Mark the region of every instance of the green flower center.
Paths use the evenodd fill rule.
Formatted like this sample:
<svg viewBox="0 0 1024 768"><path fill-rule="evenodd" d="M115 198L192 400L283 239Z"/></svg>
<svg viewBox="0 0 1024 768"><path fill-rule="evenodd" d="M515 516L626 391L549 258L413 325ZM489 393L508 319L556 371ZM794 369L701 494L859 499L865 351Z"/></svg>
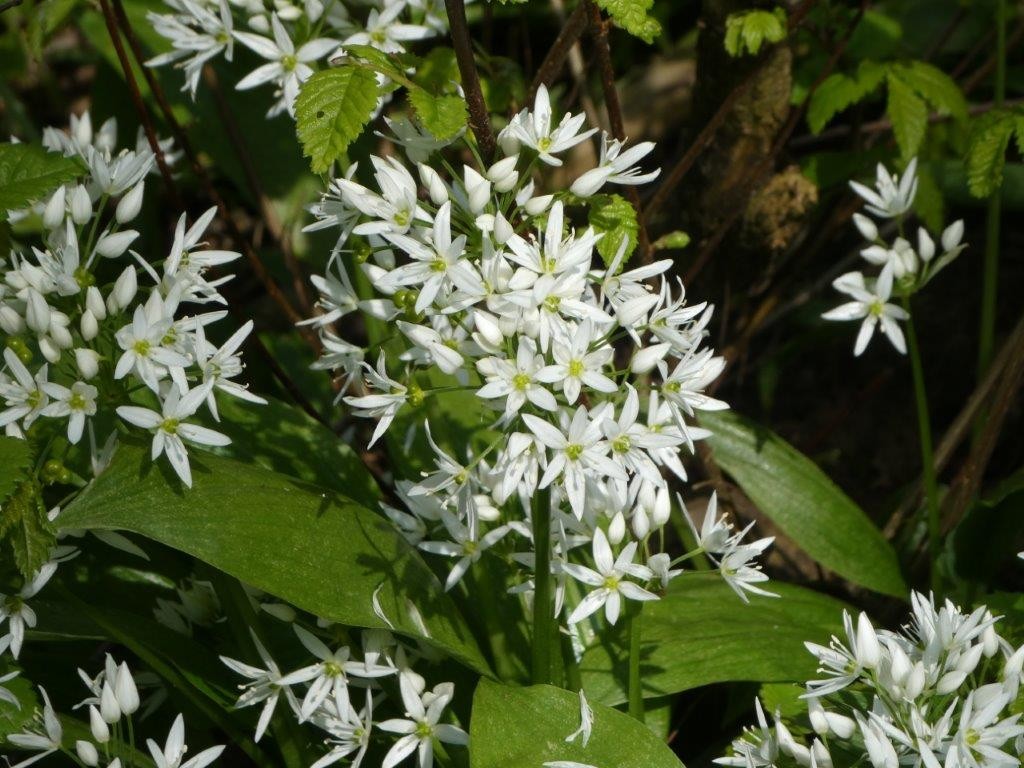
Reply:
<svg viewBox="0 0 1024 768"><path fill-rule="evenodd" d="M343 670L340 664L334 661L329 661L324 663L324 674L328 677L339 677L343 675Z"/></svg>
<svg viewBox="0 0 1024 768"><path fill-rule="evenodd" d="M615 575L609 575L604 578L602 585L605 589L612 591L617 591L620 583L620 578Z"/></svg>
<svg viewBox="0 0 1024 768"><path fill-rule="evenodd" d="M282 66L284 70L289 72L295 69L298 63L297 58L293 55L285 55L282 60Z"/></svg>
<svg viewBox="0 0 1024 768"><path fill-rule="evenodd" d="M420 721L416 727L415 734L418 739L422 740L431 739L433 736L433 728L429 722L425 721Z"/></svg>
<svg viewBox="0 0 1024 768"><path fill-rule="evenodd" d="M445 261L439 257L434 259L431 263L430 267L433 272L442 273L446 272L447 265Z"/></svg>
<svg viewBox="0 0 1024 768"><path fill-rule="evenodd" d="M580 458L584 450L584 446L577 444L569 444L565 449L565 453L569 460L575 461Z"/></svg>
<svg viewBox="0 0 1024 768"><path fill-rule="evenodd" d="M679 382L673 381L668 381L663 386L663 391L674 393L678 393L681 388Z"/></svg>
<svg viewBox="0 0 1024 768"><path fill-rule="evenodd" d="M410 212L404 209L395 212L393 219L394 223L400 227L406 227L410 221Z"/></svg>
<svg viewBox="0 0 1024 768"><path fill-rule="evenodd" d="M570 361L568 368L569 377L579 378L584 371L584 365L582 360L574 360L576 359Z"/></svg>
<svg viewBox="0 0 1024 768"><path fill-rule="evenodd" d="M513 387L519 391L524 391L529 387L531 380L527 374L523 373L517 373L512 380Z"/></svg>
<svg viewBox="0 0 1024 768"><path fill-rule="evenodd" d="M545 136L540 138L537 142L537 149L541 152L547 152L551 147L553 142L549 137Z"/></svg>
<svg viewBox="0 0 1024 768"><path fill-rule="evenodd" d="M553 313L558 313L560 306L560 297L556 296L548 296L544 301L544 305L547 310Z"/></svg>
<svg viewBox="0 0 1024 768"><path fill-rule="evenodd" d="M74 392L69 399L68 403L70 410L84 410L87 405L87 401L80 393Z"/></svg>
<svg viewBox="0 0 1024 768"><path fill-rule="evenodd" d="M884 304L880 299L875 299L871 304L869 308L869 314L876 317L880 317L884 311Z"/></svg>
<svg viewBox="0 0 1024 768"><path fill-rule="evenodd" d="M175 435L177 432L180 420L172 418L167 418L162 421L159 426L159 429L170 435Z"/></svg>
<svg viewBox="0 0 1024 768"><path fill-rule="evenodd" d="M95 282L95 277L87 270L83 267L78 267L73 274L75 280L80 287L85 288L94 284Z"/></svg>
<svg viewBox="0 0 1024 768"><path fill-rule="evenodd" d="M141 339L134 342L132 349L138 357L148 357L151 348L151 345L149 341L144 339Z"/></svg>
<svg viewBox="0 0 1024 768"><path fill-rule="evenodd" d="M612 441L612 447L615 452L620 453L627 453L631 447L631 443L629 437L625 435L621 435Z"/></svg>

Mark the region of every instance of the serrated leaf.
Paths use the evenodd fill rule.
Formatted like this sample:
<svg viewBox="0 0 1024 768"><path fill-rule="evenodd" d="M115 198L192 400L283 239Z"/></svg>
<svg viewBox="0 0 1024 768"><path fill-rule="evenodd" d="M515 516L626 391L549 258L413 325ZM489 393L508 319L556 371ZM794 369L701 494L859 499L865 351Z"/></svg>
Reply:
<svg viewBox="0 0 1024 768"><path fill-rule="evenodd" d="M295 107L297 133L305 155L311 159L312 170L317 173L327 171L335 161L343 157L348 147L360 134L370 119L379 97L376 77L372 71L352 66L344 66L315 73L302 85Z"/></svg>
<svg viewBox="0 0 1024 768"><path fill-rule="evenodd" d="M439 93L453 84L461 82L461 77L454 51L449 47L439 46L431 50L428 55L423 58L413 77L416 83L430 92Z"/></svg>
<svg viewBox="0 0 1024 768"><path fill-rule="evenodd" d="M51 153L38 146L27 144L1 143L0 148L0 218L6 210L16 210L42 198L61 185L71 181L83 172L81 165L75 160L56 153Z"/></svg>
<svg viewBox="0 0 1024 768"><path fill-rule="evenodd" d="M887 113L892 124L894 135L902 156L906 160L913 158L918 152L925 136L928 117L928 109L923 99L917 95L913 89L892 70L887 74L888 94Z"/></svg>
<svg viewBox="0 0 1024 768"><path fill-rule="evenodd" d="M468 116L467 107L464 99L458 96L435 96L424 89L414 88L409 91L408 98L418 120L435 138L442 140L452 138L466 127Z"/></svg>
<svg viewBox="0 0 1024 768"><path fill-rule="evenodd" d="M649 44L662 33L660 22L650 16L649 12L653 5L653 0L597 0L598 5L610 15L614 23L619 27Z"/></svg>
<svg viewBox="0 0 1024 768"><path fill-rule="evenodd" d="M732 412L701 412L699 424L713 432L708 441L717 464L731 476L763 513L773 520L790 538L815 560L848 580L884 594L906 597L906 587L895 551L860 507L851 499L812 461L771 431Z"/></svg>
<svg viewBox="0 0 1024 768"><path fill-rule="evenodd" d="M626 199L616 194L610 195L596 195L590 199L589 222L596 232L603 234L597 245L597 249L607 266L610 266L623 242L623 238L628 238L628 243L622 265L626 264L636 247L639 228L635 209Z"/></svg>
<svg viewBox="0 0 1024 768"><path fill-rule="evenodd" d="M937 111L949 114L958 120L964 120L967 116L967 105L962 92L954 80L939 69L923 61L912 61L906 64L894 65L893 70L902 82L908 85Z"/></svg>
<svg viewBox="0 0 1024 768"><path fill-rule="evenodd" d="M1000 110L984 114L975 120L969 138L965 162L966 166L968 187L972 195L981 198L989 196L1002 185L1006 151L1011 137L1020 128L1019 124L1020 118L1006 111Z"/></svg>
<svg viewBox="0 0 1024 768"><path fill-rule="evenodd" d="M825 79L812 94L808 105L807 116L808 125L813 133L819 133L835 115L865 98L881 84L886 71L884 66L870 61L861 62L855 75L839 73L834 74Z"/></svg>
<svg viewBox="0 0 1024 768"><path fill-rule="evenodd" d="M357 45L345 45L345 55L362 60L376 71L394 80L402 81L407 79L406 71L413 69L418 69L421 65L420 59L411 53L386 53L369 45Z"/></svg>
<svg viewBox="0 0 1024 768"><path fill-rule="evenodd" d="M772 11L758 10L731 14L727 19L724 43L726 50L731 56L736 57L749 53L755 56L764 44L773 44L783 41L787 34L787 16L784 9L778 7Z"/></svg>
<svg viewBox="0 0 1024 768"><path fill-rule="evenodd" d="M576 693L545 685L515 687L482 680L474 693L470 740L470 768L539 768L550 761L567 761L604 768L682 768L682 763L663 742L643 724L623 713L597 703L592 704L594 718L592 736L585 747L578 739L568 743L567 737L580 727L580 701Z"/></svg>
<svg viewBox="0 0 1024 768"><path fill-rule="evenodd" d="M6 436L0 436L0 520L2 520L2 513L3 503L25 478L26 474L32 463L31 445L25 440ZM0 521L0 534L4 524Z"/></svg>
<svg viewBox="0 0 1024 768"><path fill-rule="evenodd" d="M56 542L56 538L46 519L46 509L43 503L38 482L33 477L23 481L4 503L3 510L3 525L6 538L12 549L16 566L23 577L30 578L49 560L50 551Z"/></svg>

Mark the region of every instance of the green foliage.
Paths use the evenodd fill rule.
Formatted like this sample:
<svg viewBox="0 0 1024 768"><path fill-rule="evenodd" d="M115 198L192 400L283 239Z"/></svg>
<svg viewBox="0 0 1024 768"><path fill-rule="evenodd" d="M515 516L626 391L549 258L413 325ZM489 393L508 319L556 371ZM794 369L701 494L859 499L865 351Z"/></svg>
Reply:
<svg viewBox="0 0 1024 768"><path fill-rule="evenodd" d="M621 28L649 44L662 33L662 29L660 23L648 14L653 5L653 0L597 0L597 4L610 15L614 23Z"/></svg>
<svg viewBox="0 0 1024 768"><path fill-rule="evenodd" d="M610 265L621 247L624 238L629 239L622 265L626 264L636 247L639 227L635 210L629 201L617 194L597 195L590 198L589 219L590 226L603 236L596 246L606 265Z"/></svg>
<svg viewBox="0 0 1024 768"><path fill-rule="evenodd" d="M408 96L411 105L419 122L438 139L448 139L456 135L466 127L468 116L466 102L462 97L451 95L435 96L421 88L410 89Z"/></svg>
<svg viewBox="0 0 1024 768"><path fill-rule="evenodd" d="M1002 186L1006 152L1011 138L1015 136L1018 145L1024 144L1024 116L1018 112L1007 110L994 110L978 116L973 123L969 137L966 155L967 182L970 193L979 198L987 197Z"/></svg>
<svg viewBox="0 0 1024 768"><path fill-rule="evenodd" d="M904 159L908 160L916 155L924 138L927 126L928 112L926 104L905 81L890 71L887 78L888 88L887 113L891 122L895 138Z"/></svg>
<svg viewBox="0 0 1024 768"><path fill-rule="evenodd" d="M352 66L344 66L315 73L302 86L295 105L296 129L305 155L310 158L313 171L319 173L327 171L335 161L344 156L348 147L359 135L369 121L377 102L379 86L372 71Z"/></svg>
<svg viewBox="0 0 1024 768"><path fill-rule="evenodd" d="M906 83L914 92L918 94L935 110L941 114L947 114L960 121L967 119L967 104L962 92L954 80L941 70L932 65L922 61L911 61L907 63L895 64L891 66L890 73Z"/></svg>
<svg viewBox="0 0 1024 768"><path fill-rule="evenodd" d="M826 78L812 94L808 105L807 120L810 130L818 134L835 115L865 98L877 88L884 80L886 71L884 66L872 61L862 61L854 75L835 73Z"/></svg>
<svg viewBox="0 0 1024 768"><path fill-rule="evenodd" d="M787 15L784 8L776 7L773 11L757 10L731 14L727 19L724 43L726 51L733 57L743 56L746 52L755 56L765 44L774 44L783 41L787 35Z"/></svg>
<svg viewBox="0 0 1024 768"><path fill-rule="evenodd" d="M510 687L484 680L478 686L474 696L470 738L470 768L522 768L526 766L540 766L550 761L575 761L583 764L619 768L680 768L681 764L664 742L638 721L622 713L597 703L592 704L594 715L592 737L585 748L578 739L569 744L565 739L580 727L580 704L577 694L550 686Z"/></svg>
<svg viewBox="0 0 1024 768"><path fill-rule="evenodd" d="M489 670L460 614L429 568L386 519L346 498L257 467L214 456L192 456L194 486L187 494L165 466L151 464L146 448L122 444L109 468L61 513L60 526L73 529L129 530L187 553L254 586L330 620L354 626L387 627L375 613L371 602L375 594L383 611L397 632L426 640L472 668L485 673Z"/></svg>
<svg viewBox="0 0 1024 768"><path fill-rule="evenodd" d="M0 148L0 218L4 217L7 210L19 209L42 198L61 185L73 180L82 173L82 168L78 161L56 153L51 153L38 146L27 144L1 143Z"/></svg>
<svg viewBox="0 0 1024 768"><path fill-rule="evenodd" d="M30 446L26 440L5 436L0 436L0 511L5 501L26 476L28 471L32 464L32 454Z"/></svg>
<svg viewBox="0 0 1024 768"><path fill-rule="evenodd" d="M771 518L790 538L821 564L853 582L884 594L905 598L906 589L893 548L862 510L846 495L809 459L769 430L731 412L705 412L700 417L700 424L714 432L709 441L715 460L739 485L764 514Z"/></svg>
<svg viewBox="0 0 1024 768"><path fill-rule="evenodd" d="M777 599L752 595L750 604L744 604L717 573L692 573L678 577L661 600L644 605L641 673L645 698L653 698L715 683L737 681L781 682L806 680L813 676L817 660L805 651L804 641L825 642L831 634L841 630L843 604L833 599L793 585L773 581L768 588L781 596ZM593 699L612 706L625 701L628 657L624 630L620 627L617 633L586 651L580 667L587 690Z"/></svg>
<svg viewBox="0 0 1024 768"><path fill-rule="evenodd" d="M4 501L0 521L0 534L6 538L13 552L14 562L22 576L27 579L49 560L50 551L56 542L55 536L48 522L39 484L33 477L22 481L15 491Z"/></svg>

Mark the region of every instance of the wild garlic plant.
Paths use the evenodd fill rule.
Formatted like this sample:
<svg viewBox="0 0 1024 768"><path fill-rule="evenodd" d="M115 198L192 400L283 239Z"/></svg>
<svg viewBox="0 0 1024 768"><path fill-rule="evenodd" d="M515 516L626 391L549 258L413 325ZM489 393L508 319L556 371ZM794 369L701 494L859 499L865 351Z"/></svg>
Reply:
<svg viewBox="0 0 1024 768"><path fill-rule="evenodd" d="M237 90L247 90L266 85L273 86L275 99L266 116L274 117L285 112L292 116L300 86L317 70L325 67L330 59L342 54L345 46L369 46L387 54L402 53L409 42L434 37L447 31L447 20L442 3L437 0L374 0L357 3L334 0L307 0L301 3L275 0L272 10L261 0L165 0L173 13L160 14L151 12L147 15L156 32L170 42L172 49L149 60L147 65L156 67L170 64L184 71L185 83L182 89L195 97L204 66L221 56L230 63L238 43L266 61L235 84Z"/></svg>
<svg viewBox="0 0 1024 768"><path fill-rule="evenodd" d="M79 118L72 116L68 134L51 127L44 132L44 147L82 162L82 175L74 182L63 185L32 210L11 212L14 220L37 216L43 228L39 240L13 250L0 285L0 330L4 346L0 383L0 422L8 435L21 437L52 422L62 424L67 445L76 445L88 434L92 465L74 476L55 457L54 471L70 480L103 471L117 439L114 431L99 450L94 423L110 430L118 417L122 428L144 430L152 435L152 459L164 455L184 485L192 485L187 445L222 446L231 442L227 436L192 421L202 407L217 418L216 392L258 404L264 401L235 380L244 370L238 350L253 326L247 322L219 347L208 341L206 328L227 317L226 302L217 289L232 277L208 273L238 258L237 252L204 248L203 236L217 209L211 208L190 224L184 214L178 219L169 253L159 261L131 249L141 233L128 227L140 214L148 172L154 167L155 156L142 139L133 150L117 150L117 125L111 118L94 132L88 111Z"/></svg>
<svg viewBox="0 0 1024 768"><path fill-rule="evenodd" d="M718 764L748 768L797 766L827 768L861 765L884 768L912 765L927 768L1000 768L1019 765L1024 743L1024 731L1018 704L1024 660L1024 646L1015 646L996 632L999 619L983 605L968 613L948 600L938 605L935 598L913 592L911 620L898 632L875 629L865 613L860 613L855 626L849 614L844 614L845 638L833 637L828 647L808 642L807 649L818 659L820 679L809 681L802 699L807 711L794 718L775 716L772 726L757 700L757 724L733 743L730 755L716 760Z"/></svg>
<svg viewBox="0 0 1024 768"><path fill-rule="evenodd" d="M666 473L687 480L680 454L710 434L694 422L697 412L728 407L705 392L725 364L704 344L712 306L687 303L682 283L665 278L670 261L627 265L634 243L628 236L608 244L606 262L595 253L604 235L578 222L589 198L608 185L643 184L658 175L638 166L654 147L649 141L631 147L602 134L600 163L564 188L552 179L566 152L594 135L582 115L555 116L547 89L540 87L534 104L515 115L498 137L502 156L483 164L471 144L392 137L397 154L372 158L372 182L364 187L353 165L312 211L318 220L309 229L336 227L340 234L325 275L316 279L321 313L308 322L318 328L326 351L317 366L337 373L341 397L356 415L376 420L370 446L387 436L394 451L411 435L394 434L393 426L424 407L461 408L468 393L488 414L478 427L486 445L446 450L434 439L428 417L422 427L435 455L435 468L419 479L396 476L395 492L406 508L382 507L412 545L450 562L445 587L453 590L481 558L498 554L515 575L515 590L534 611L534 665L545 666L550 623L558 617L580 644L632 611L627 605L656 600L685 562L704 552L737 593L767 593L758 585L767 579L755 562L771 539L746 544L710 505L694 550L674 559L663 549L664 529L674 511ZM377 336L365 350L336 334L336 323L360 310ZM356 289L368 282L373 295Z"/></svg>

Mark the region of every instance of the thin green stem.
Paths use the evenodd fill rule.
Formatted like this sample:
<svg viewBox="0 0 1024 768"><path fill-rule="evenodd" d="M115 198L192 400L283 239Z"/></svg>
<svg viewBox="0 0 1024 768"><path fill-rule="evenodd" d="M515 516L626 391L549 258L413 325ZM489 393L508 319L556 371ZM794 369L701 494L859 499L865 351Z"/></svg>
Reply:
<svg viewBox="0 0 1024 768"><path fill-rule="evenodd" d="M533 519L533 532L535 555L535 582L533 610L533 637L531 667L533 684L551 683L551 670L552 644L554 636L554 624L550 566L551 528L550 488L538 490L534 498Z"/></svg>
<svg viewBox="0 0 1024 768"><path fill-rule="evenodd" d="M913 379L923 476L926 495L926 502L928 517L928 535L932 589L938 591L939 581L937 562L940 542L938 493L934 462L934 454L928 404L920 350L913 318L909 316L906 324L909 352ZM903 296L903 306L910 314L910 301L908 296Z"/></svg>
<svg viewBox="0 0 1024 768"><path fill-rule="evenodd" d="M982 297L977 367L977 375L979 380L983 377L991 362L993 355L996 317L1002 192L1001 186L993 190L988 201L986 235L983 271ZM996 0L996 62L993 101L994 108L1000 108L1005 101L1006 81L1006 0ZM975 421L974 432L976 438L986 417L983 410Z"/></svg>
<svg viewBox="0 0 1024 768"><path fill-rule="evenodd" d="M633 610L629 620L629 656L628 679L628 711L630 716L642 722L644 721L644 706L640 666L640 659L642 636L642 621L643 603L638 603Z"/></svg>

